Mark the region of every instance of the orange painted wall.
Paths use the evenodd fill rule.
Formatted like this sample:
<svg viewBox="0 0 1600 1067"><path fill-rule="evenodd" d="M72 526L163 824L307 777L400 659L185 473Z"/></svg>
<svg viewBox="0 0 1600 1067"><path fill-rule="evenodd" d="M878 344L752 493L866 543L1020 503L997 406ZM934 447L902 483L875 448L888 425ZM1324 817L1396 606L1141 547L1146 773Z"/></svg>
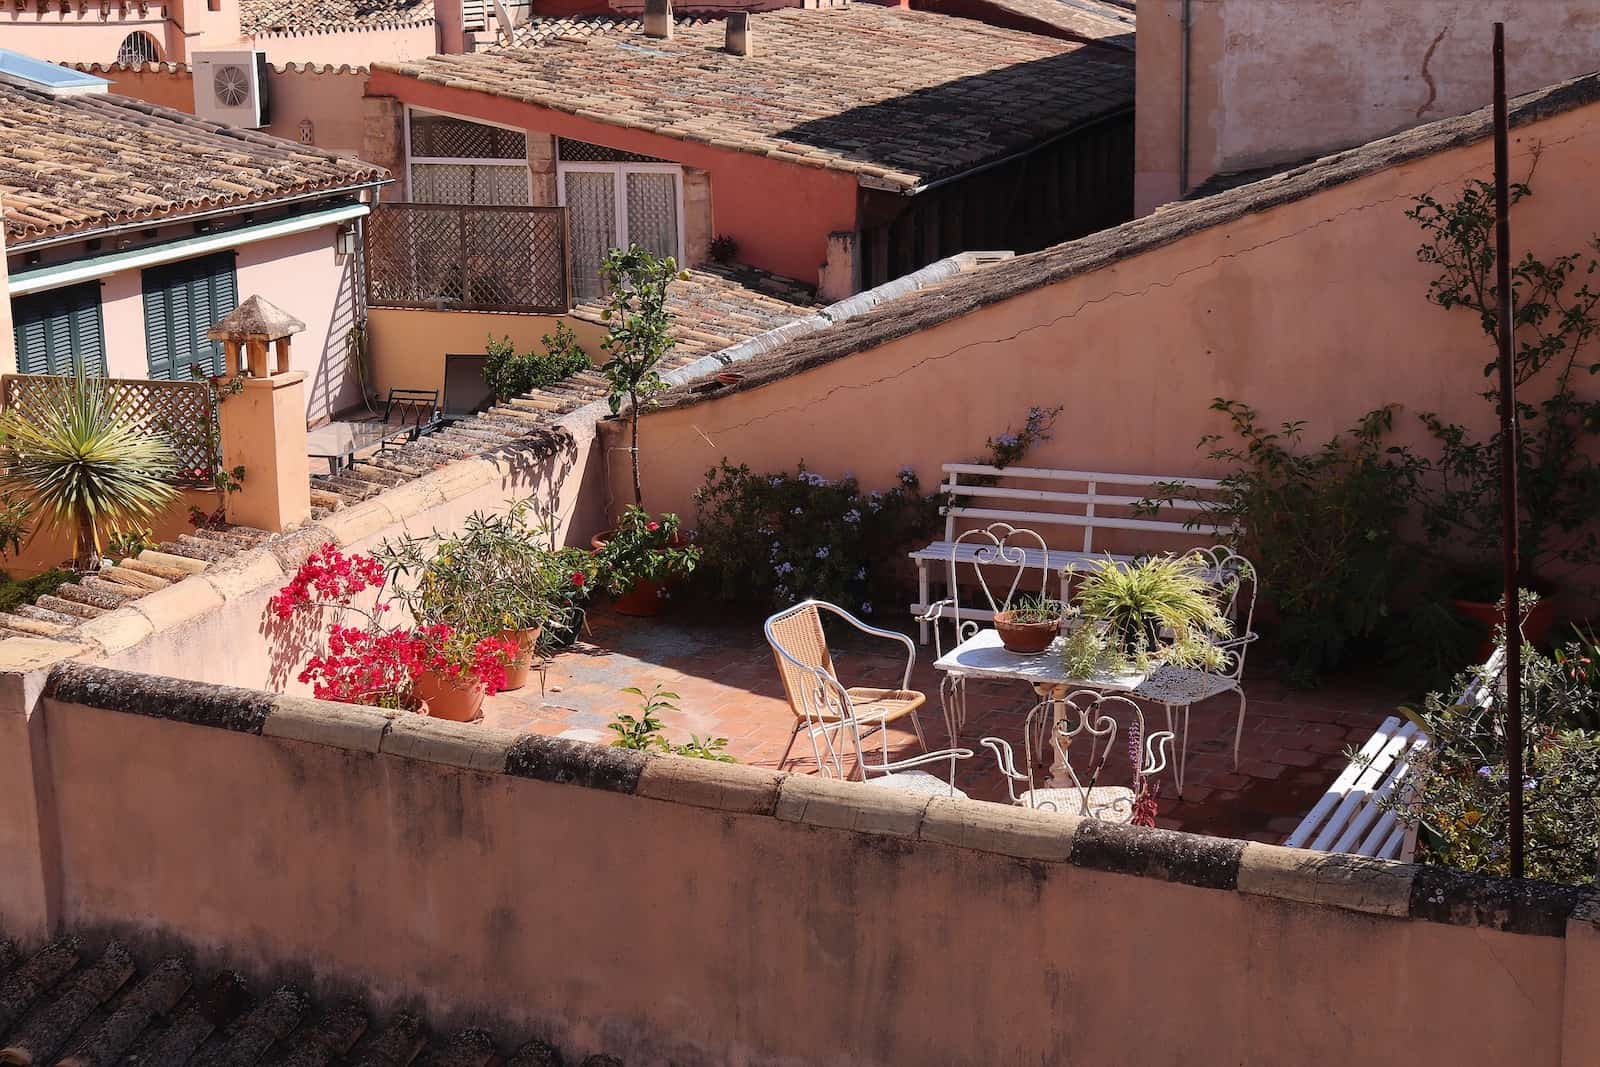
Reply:
<svg viewBox="0 0 1600 1067"><path fill-rule="evenodd" d="M857 184L854 175L785 163L746 153L728 151L646 132L627 129L488 94L426 83L379 69L372 72L367 94L396 97L411 105L587 141L667 159L710 172L715 233L732 235L738 242L741 261L813 284L825 256L828 233L856 229Z"/></svg>
<svg viewBox="0 0 1600 1067"><path fill-rule="evenodd" d="M692 494L708 466L725 456L759 471L791 469L799 459L824 476L855 472L867 488L891 485L899 466L913 465L927 487L938 480L940 463L979 457L986 437L1018 426L1029 405L1064 405L1053 439L1028 455L1031 466L1167 475L1213 475L1195 442L1227 426L1207 405L1218 395L1254 404L1268 424L1306 418L1308 443L1325 440L1377 405L1400 402L1401 440L1426 444L1417 413L1431 410L1485 430L1493 420L1481 371L1494 352L1471 315L1434 308L1423 299L1433 272L1415 261L1420 232L1402 213L1419 192L1449 197L1466 178L1491 174L1490 145L1484 142L1398 166L1043 288L760 388L645 417L642 424L646 495L652 508L693 514ZM1514 131L1513 174L1527 174L1535 145L1543 148L1532 195L1512 215L1515 242L1545 256L1579 249L1600 226L1593 209L1592 176L1600 166L1600 107L1589 106ZM622 499L625 465L612 464L613 491Z"/></svg>

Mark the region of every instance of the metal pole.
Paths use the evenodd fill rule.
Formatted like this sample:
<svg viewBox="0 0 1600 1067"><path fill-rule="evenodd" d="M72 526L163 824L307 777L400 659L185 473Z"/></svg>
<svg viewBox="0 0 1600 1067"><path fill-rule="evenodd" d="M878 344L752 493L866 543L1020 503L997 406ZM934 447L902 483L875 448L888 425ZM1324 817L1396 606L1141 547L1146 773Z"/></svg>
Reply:
<svg viewBox="0 0 1600 1067"><path fill-rule="evenodd" d="M1518 590L1519 559L1518 454L1519 435L1513 362L1513 322L1509 204L1508 111L1505 79L1504 24L1496 21L1493 35L1495 200L1496 220L1496 284L1497 288L1502 482L1501 494L1503 538L1506 713L1505 721L1510 807L1510 872L1516 879L1524 876L1523 731L1521 708L1521 617Z"/></svg>

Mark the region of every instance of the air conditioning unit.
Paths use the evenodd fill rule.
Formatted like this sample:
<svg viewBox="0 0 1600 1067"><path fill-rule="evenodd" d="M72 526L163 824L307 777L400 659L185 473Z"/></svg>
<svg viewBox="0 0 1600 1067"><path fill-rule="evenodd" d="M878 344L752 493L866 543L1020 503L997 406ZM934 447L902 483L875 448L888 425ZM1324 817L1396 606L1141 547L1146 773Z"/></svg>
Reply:
<svg viewBox="0 0 1600 1067"><path fill-rule="evenodd" d="M264 50L236 51L195 52L192 56L195 114L200 118L238 128L260 129L270 123L267 59Z"/></svg>

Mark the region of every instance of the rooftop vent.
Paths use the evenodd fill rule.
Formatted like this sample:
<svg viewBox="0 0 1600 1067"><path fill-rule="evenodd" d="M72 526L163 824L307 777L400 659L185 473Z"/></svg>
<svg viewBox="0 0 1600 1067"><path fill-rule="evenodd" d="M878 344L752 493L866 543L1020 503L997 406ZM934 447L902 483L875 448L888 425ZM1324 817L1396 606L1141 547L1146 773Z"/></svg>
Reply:
<svg viewBox="0 0 1600 1067"><path fill-rule="evenodd" d="M673 20L671 0L645 0L643 15L643 32L645 36L660 39L671 39L673 29Z"/></svg>
<svg viewBox="0 0 1600 1067"><path fill-rule="evenodd" d="M745 11L729 12L725 19L725 50L732 55L741 56L750 56L754 54L752 31L752 19L750 13Z"/></svg>
<svg viewBox="0 0 1600 1067"><path fill-rule="evenodd" d="M107 92L110 84L107 80L7 49L0 49L0 82L57 96L68 96Z"/></svg>

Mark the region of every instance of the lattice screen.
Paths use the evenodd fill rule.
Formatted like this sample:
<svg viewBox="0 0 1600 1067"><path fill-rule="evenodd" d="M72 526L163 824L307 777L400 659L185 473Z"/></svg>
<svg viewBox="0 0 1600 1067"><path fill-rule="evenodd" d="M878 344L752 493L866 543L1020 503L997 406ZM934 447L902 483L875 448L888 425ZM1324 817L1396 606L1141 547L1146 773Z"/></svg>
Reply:
<svg viewBox="0 0 1600 1067"><path fill-rule="evenodd" d="M512 167L496 165L413 163L411 167L411 200L420 203L492 206L523 206L529 203L528 173L525 167Z"/></svg>
<svg viewBox="0 0 1600 1067"><path fill-rule="evenodd" d="M607 162L668 163L673 161L567 138L558 138L558 158L565 162Z"/></svg>
<svg viewBox="0 0 1600 1067"><path fill-rule="evenodd" d="M110 405L116 410L127 414L139 428L164 438L173 451L179 473L171 480L178 485L211 485L216 471L216 413L209 388L202 382L178 382L138 379L95 379L108 392ZM65 401L74 383L73 377L45 375L5 375L0 384L5 409L18 408L36 418Z"/></svg>
<svg viewBox="0 0 1600 1067"><path fill-rule="evenodd" d="M410 156L431 158L527 160L525 135L521 132L450 117L412 111L410 115Z"/></svg>
<svg viewBox="0 0 1600 1067"><path fill-rule="evenodd" d="M484 207L412 204L379 204L366 221L366 261L369 305L383 307L446 307L474 310L562 313L568 310L566 224L564 208Z"/></svg>

